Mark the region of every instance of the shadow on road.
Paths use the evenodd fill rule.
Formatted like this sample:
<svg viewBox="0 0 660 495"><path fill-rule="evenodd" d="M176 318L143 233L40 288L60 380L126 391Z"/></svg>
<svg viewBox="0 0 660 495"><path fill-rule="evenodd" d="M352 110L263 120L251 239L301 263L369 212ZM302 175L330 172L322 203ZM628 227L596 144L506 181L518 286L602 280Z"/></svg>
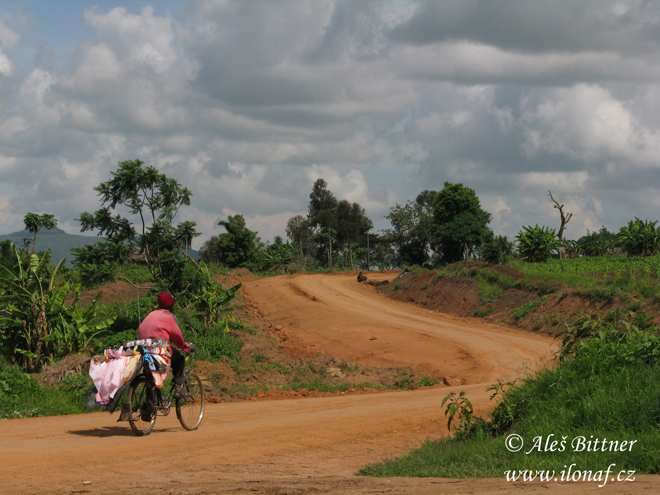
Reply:
<svg viewBox="0 0 660 495"><path fill-rule="evenodd" d="M129 427L123 426L113 426L111 427L105 427L92 429L82 430L69 430L67 433L80 436L99 437L124 436L135 436L132 432Z"/></svg>
<svg viewBox="0 0 660 495"><path fill-rule="evenodd" d="M98 428L83 430L70 430L66 432L69 434L87 437L97 437L99 438L117 436L135 436L126 422L126 426L109 426ZM177 430L177 428L163 428L157 430L155 429L151 431L150 435L158 434Z"/></svg>

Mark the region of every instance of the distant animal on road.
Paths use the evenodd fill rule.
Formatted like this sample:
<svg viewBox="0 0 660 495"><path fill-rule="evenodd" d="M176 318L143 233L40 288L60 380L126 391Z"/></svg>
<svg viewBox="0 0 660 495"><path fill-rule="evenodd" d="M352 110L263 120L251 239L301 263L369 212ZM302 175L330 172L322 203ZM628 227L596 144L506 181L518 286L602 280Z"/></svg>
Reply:
<svg viewBox="0 0 660 495"><path fill-rule="evenodd" d="M357 277L357 281L360 283L366 283L367 281L367 277L362 274L360 271Z"/></svg>

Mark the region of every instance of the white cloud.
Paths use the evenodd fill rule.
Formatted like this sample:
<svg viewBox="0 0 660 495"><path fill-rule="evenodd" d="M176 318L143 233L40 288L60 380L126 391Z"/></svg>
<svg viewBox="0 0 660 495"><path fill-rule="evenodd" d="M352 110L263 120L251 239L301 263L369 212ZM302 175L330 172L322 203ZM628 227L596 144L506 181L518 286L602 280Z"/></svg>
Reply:
<svg viewBox="0 0 660 495"><path fill-rule="evenodd" d="M0 17L0 75L7 77L11 75L14 71L15 65L10 56L11 50L21 41L21 35L14 29L13 29L8 25L7 20ZM24 24L24 18L21 16L18 17L5 15L7 18L20 26Z"/></svg>
<svg viewBox="0 0 660 495"><path fill-rule="evenodd" d="M13 63L4 51L0 47L0 74L7 76L11 74L13 69Z"/></svg>
<svg viewBox="0 0 660 495"><path fill-rule="evenodd" d="M519 215L516 215L513 207L509 205L505 197L499 196L483 195L480 199L481 205L483 209L491 214L491 222L489 226L495 233L500 235L505 232L509 232L518 226L516 220L519 220Z"/></svg>
<svg viewBox="0 0 660 495"><path fill-rule="evenodd" d="M566 155L586 161L592 161L606 156L618 158L630 158L633 153L635 137L635 119L624 103L612 97L610 92L598 86L579 84L571 88L562 88L555 90L523 115L521 123L524 128L525 141L522 146L527 156L535 154L542 150Z"/></svg>
<svg viewBox="0 0 660 495"><path fill-rule="evenodd" d="M120 89L120 85L125 81L126 74L117 55L111 47L105 43L82 47L79 54L73 62L70 75L65 84L70 87L71 93L78 97L102 97L115 96Z"/></svg>
<svg viewBox="0 0 660 495"><path fill-rule="evenodd" d="M535 172L516 174L516 186L526 191L533 190L550 190L554 189L572 193L578 193L584 190L589 177L588 172L582 171L577 172Z"/></svg>
<svg viewBox="0 0 660 495"><path fill-rule="evenodd" d="M166 73L177 61L178 55L174 49L175 36L173 21L169 16L154 16L154 8L150 6L144 6L139 15L128 14L125 7L117 7L104 14L99 14L97 8L88 9L84 13L85 20L90 26L94 27L103 38L112 40L127 64L135 68L144 67L160 74Z"/></svg>
<svg viewBox="0 0 660 495"><path fill-rule="evenodd" d="M309 189L311 192L311 186L316 179L322 178L328 183L328 188L335 196L339 200L346 200L352 203L355 202L360 204L370 218L378 218L386 214L390 207L382 201L376 198L376 194L371 190L365 175L362 171L355 169L351 169L344 176L336 169L330 166L326 166L314 165L308 169L307 174L309 181Z"/></svg>
<svg viewBox="0 0 660 495"><path fill-rule="evenodd" d="M219 231L217 221L228 212L241 213L264 238L283 235L287 217L306 210L312 182L322 176L337 197L361 204L379 229L390 207L414 198L423 189L440 190L444 181L462 182L478 191L495 227L510 235L522 225L555 221L545 195L550 188L576 210L570 233L638 216L652 218L659 191L660 117L659 57L654 36L660 26L660 8L651 3L617 2L575 4L576 17L566 3L498 2L497 8L482 2L251 2L201 0L190 3L178 18L166 13L156 4L129 11L124 7L82 9L74 2L67 8L85 20L92 34L63 66L43 64L20 71L13 57L22 42L22 23L0 15L0 195L5 209L18 213L33 206L55 213L66 226L82 211L99 207L93 187L107 178L119 161L138 158L155 165L193 191L193 204L186 215L199 223L206 237Z"/></svg>

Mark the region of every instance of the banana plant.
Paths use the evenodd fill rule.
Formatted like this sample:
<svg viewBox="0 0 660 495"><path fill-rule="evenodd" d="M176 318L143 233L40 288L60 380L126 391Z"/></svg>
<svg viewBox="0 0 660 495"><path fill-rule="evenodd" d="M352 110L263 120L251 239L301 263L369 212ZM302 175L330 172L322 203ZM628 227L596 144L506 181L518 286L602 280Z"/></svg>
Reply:
<svg viewBox="0 0 660 495"><path fill-rule="evenodd" d="M656 254L660 245L660 229L656 228L657 221L643 221L636 217L634 221L629 221L628 226L622 227L617 237L623 249L628 256L651 256Z"/></svg>
<svg viewBox="0 0 660 495"><path fill-rule="evenodd" d="M112 323L108 320L92 325L98 304L98 296L90 307L78 312L76 308L79 292L78 287L72 288L68 282L60 287L56 287L55 280L64 259L50 272L47 266L48 258L32 254L26 267L14 245L13 250L17 263L13 269L0 265L0 286L2 290L0 297L0 342L4 351L13 359L26 368L34 370L62 355L71 352L78 352L88 347L93 337ZM75 300L69 305L65 304L66 296L73 291Z"/></svg>
<svg viewBox="0 0 660 495"><path fill-rule="evenodd" d="M217 323L223 316L225 329L229 328L226 316L226 305L234 298L236 293L242 284L238 284L226 290L222 289L221 285L213 281L208 268L202 259L196 262L197 267L204 276L204 280L198 292L191 296L192 303L201 314L203 323L206 326Z"/></svg>
<svg viewBox="0 0 660 495"><path fill-rule="evenodd" d="M102 345L97 337L104 332L115 322L116 318L112 317L97 323L93 323L96 319L96 314L102 293L100 291L95 297L91 305L81 310L75 307L79 291L74 288L76 295L74 302L68 309L68 315L60 313L54 321L49 334L41 339L42 342L53 342L56 347L56 354L61 355L85 351ZM64 286L68 291L68 283Z"/></svg>
<svg viewBox="0 0 660 495"><path fill-rule="evenodd" d="M518 244L518 249L523 258L530 262L546 262L552 253L558 250L560 243L555 234L555 230L547 227L539 227L537 223L536 227L524 226L516 237Z"/></svg>

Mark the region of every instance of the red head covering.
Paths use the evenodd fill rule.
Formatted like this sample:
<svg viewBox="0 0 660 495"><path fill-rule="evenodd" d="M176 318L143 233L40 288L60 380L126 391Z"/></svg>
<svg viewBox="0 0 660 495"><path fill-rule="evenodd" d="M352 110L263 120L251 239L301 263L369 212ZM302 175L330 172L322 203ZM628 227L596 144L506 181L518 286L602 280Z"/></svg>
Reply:
<svg viewBox="0 0 660 495"><path fill-rule="evenodd" d="M174 304L174 302L173 297L169 294L164 292L160 292L157 297L158 303L158 307L162 309L164 309L168 308Z"/></svg>

